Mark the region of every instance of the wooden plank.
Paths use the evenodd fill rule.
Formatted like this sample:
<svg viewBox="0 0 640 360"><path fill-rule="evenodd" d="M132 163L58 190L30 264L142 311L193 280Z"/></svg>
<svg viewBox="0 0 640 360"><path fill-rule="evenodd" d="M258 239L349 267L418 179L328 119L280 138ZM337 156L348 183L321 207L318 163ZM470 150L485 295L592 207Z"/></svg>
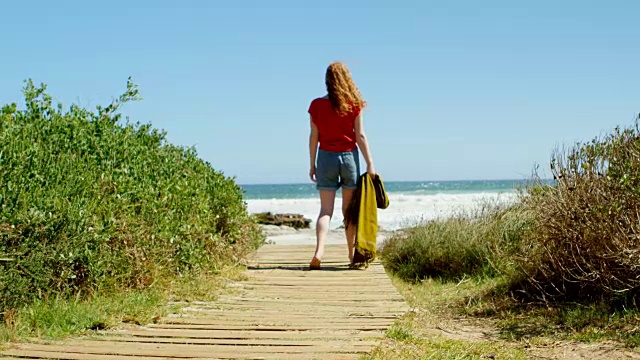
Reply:
<svg viewBox="0 0 640 360"><path fill-rule="evenodd" d="M67 342L60 344L45 345L37 344L28 344L22 345L17 349L42 351L61 352L65 351L79 353L113 355L182 357L186 358L197 357L219 357L237 354L239 349L242 353L261 354L271 353L286 354L343 353L365 353L370 350L371 346L343 346L339 344L326 343L320 346L236 346L202 345L193 346L182 344L151 344L143 343L127 344L115 342L84 340L86 341Z"/></svg>
<svg viewBox="0 0 640 360"><path fill-rule="evenodd" d="M397 318L405 313L404 310L400 312L396 311L378 312L374 313L370 311L354 308L338 308L334 307L330 309L326 308L322 311L309 312L307 306L295 309L289 309L286 315L306 317L310 319L319 318L317 319L327 318L344 317L342 318L367 317L375 318L381 316L386 318L390 317ZM179 317L183 315L187 316L191 316L195 313L211 314L215 315L222 314L229 316L235 315L242 316L258 316L263 315L282 316L282 310L275 307L266 309L248 308L232 312L227 309L216 307L213 304L208 307L192 307L184 308L182 313L169 315L168 317Z"/></svg>
<svg viewBox="0 0 640 360"><path fill-rule="evenodd" d="M267 280L253 279L247 281L247 284L252 285L283 286L293 286L300 289L320 289L325 290L325 294L326 294L334 289L339 290L352 289L360 284L368 289L371 289L373 293L377 287L378 288L385 286L392 286L391 284L387 285L378 281L350 281L328 280L317 280L313 281L306 279L274 279L276 278Z"/></svg>
<svg viewBox="0 0 640 360"><path fill-rule="evenodd" d="M310 324L331 321L341 321L345 323L384 322L392 322L398 319L397 315L388 313L382 314L370 312L352 312L336 311L328 313L324 313L316 315L312 314L305 316L304 312L299 312L278 316L275 312L267 313L266 310L240 311L216 310L215 312L205 311L195 311L185 312L168 316L164 318L168 321L175 319L195 319L226 322L233 321L281 322L284 320L299 321L303 321ZM162 323L161 319L156 323Z"/></svg>
<svg viewBox="0 0 640 360"><path fill-rule="evenodd" d="M357 284L358 288L361 285L370 287L383 285L385 287L388 285L392 286L391 282L386 275L383 274L374 276L352 276L342 275L328 276L324 275L312 276L292 276L287 274L280 276L281 274L276 273L274 274L266 274L258 276L248 276L247 282L243 284L251 283L288 282L312 282L333 284L336 283L353 286ZM386 288L384 289L387 290L393 289Z"/></svg>
<svg viewBox="0 0 640 360"><path fill-rule="evenodd" d="M408 310L400 305L398 305L391 307L370 307L354 308L347 305L342 306L338 305L326 306L322 305L314 306L307 305L303 307L301 305L297 311L320 312L329 312L346 315L355 313L360 314L367 315L383 313L387 315L402 315ZM284 312L291 308L281 304L273 304L273 303L260 306L253 304L221 304L216 308L227 311L253 311L276 310Z"/></svg>
<svg viewBox="0 0 640 360"><path fill-rule="evenodd" d="M114 332L104 333L110 336L112 335L150 337L180 337L198 339L269 339L292 340L319 340L370 339L382 338L385 334L381 331L338 330L333 328L329 331L323 330L293 331L256 331L202 330L178 329L144 328L137 330L129 330L122 332Z"/></svg>
<svg viewBox="0 0 640 360"><path fill-rule="evenodd" d="M287 294L252 292L253 293L226 297L222 297L225 301L242 300L268 300L291 301L303 301L316 300L322 293L314 293L308 294L303 292L301 293ZM348 295L335 296L342 301L357 303L366 302L370 302L372 303L380 301L393 302L405 302L402 297L390 295L378 295L374 294Z"/></svg>
<svg viewBox="0 0 640 360"><path fill-rule="evenodd" d="M182 324L205 325L236 326L241 327L250 326L267 327L271 326L276 327L288 327L325 328L328 326L336 326L341 327L348 326L352 327L371 326L389 327L396 321L389 319L351 319L346 321L343 319L328 319L321 321L310 322L309 319L293 319L285 317L275 321L271 320L266 321L257 317L253 319L223 319L212 317L176 317L163 319L159 324Z"/></svg>
<svg viewBox="0 0 640 360"><path fill-rule="evenodd" d="M261 257L261 258L250 261L250 263L263 265L264 264L272 264L281 266L289 264L304 265L308 266L312 256L300 256L288 255L288 258L284 259L281 257L285 254L275 254L273 255L266 255ZM325 257L321 262L325 264L328 263L342 266L346 268L348 267L348 260L346 255L344 259L340 258L340 259L332 257Z"/></svg>
<svg viewBox="0 0 640 360"><path fill-rule="evenodd" d="M318 293L326 294L326 289L320 288L314 284L288 285L282 285L273 283L255 282L248 280L240 286L235 287L237 291L271 291L275 292L288 291L302 291L307 292L312 291ZM331 292L336 294L351 293L368 293L373 292L397 294L399 296L395 291L386 287L380 287L380 284L364 285L360 285L354 288L353 284L343 284L344 286L331 286Z"/></svg>
<svg viewBox="0 0 640 360"><path fill-rule="evenodd" d="M309 277L337 276L346 277L368 277L386 275L386 273L383 268L373 267L358 270L354 269L348 269L346 265L334 265L323 263L322 264L326 265L326 269L321 269L312 271L305 269L309 264L292 264L289 266L280 263L276 264L262 263L255 266L262 266L255 268L248 268L249 273L246 275L253 276L258 276L276 272L280 275L286 275L290 276L298 274Z"/></svg>
<svg viewBox="0 0 640 360"><path fill-rule="evenodd" d="M280 320L282 317L282 312L266 311L257 311L249 312L245 311L239 312L230 312L217 309L184 308L180 314L172 315L171 318L196 317L208 317L222 319L254 319L257 317L269 320ZM355 319L372 319L397 320L399 316L393 315L369 315L355 314L319 313L311 314L303 312L297 312L295 313L287 313L287 318L304 320L308 322L313 321L340 320L340 321L349 322Z"/></svg>
<svg viewBox="0 0 640 360"><path fill-rule="evenodd" d="M381 275L376 277L370 276L371 277L357 276L343 276L337 275L332 277L324 276L320 277L308 276L278 276L275 274L271 276L258 277L254 276L250 277L250 281L267 283L272 282L312 282L318 284L324 284L328 285L350 283L352 286L361 283L365 285L371 285L375 284L379 285L383 283L387 280L386 275Z"/></svg>
<svg viewBox="0 0 640 360"><path fill-rule="evenodd" d="M321 269L318 271L311 271L305 268L310 264L306 263L291 263L290 265L279 263L262 262L256 264L257 268L249 268L248 271L250 271L249 275L253 274L264 274L270 272L278 272L291 275L297 273L301 273L306 276L325 276L333 274L339 276L362 276L386 274L385 270L381 267L373 265L365 269L349 269L346 264L327 264L326 262L322 262L322 264L327 265L325 270Z"/></svg>
<svg viewBox="0 0 640 360"><path fill-rule="evenodd" d="M326 299L293 298L295 297L281 298L270 298L255 296L251 296L252 294L242 296L222 297L220 302L224 303L229 302L236 302L243 303L254 302L258 303L269 302L283 302L283 300L290 305L293 304L316 304L318 303L327 304L348 305L353 307L385 305L399 303L404 303L404 299L400 298L393 299L386 296L379 299L368 299L363 297L354 299L344 298ZM325 296L331 294L331 291L327 291ZM375 301L367 301L369 300L377 300Z"/></svg>
<svg viewBox="0 0 640 360"><path fill-rule="evenodd" d="M10 359L19 359L24 360L25 358L32 359L53 359L76 360L135 360L131 356L123 355L87 354L64 351L60 352L33 350L27 350L11 349L2 353L2 355L6 354L12 356ZM175 360L175 357L156 357L136 356L135 359L146 360ZM208 360L215 360L221 358L208 358ZM0 357L4 360L4 357Z"/></svg>
<svg viewBox="0 0 640 360"><path fill-rule="evenodd" d="M317 346L325 344L329 342L336 343L336 346L367 346L371 347L375 346L378 342L369 340L353 341L353 339L337 340L330 341L326 339L305 340L291 339L287 340L279 339L209 339L194 338L174 337L157 337L123 336L112 335L110 336L100 336L93 339L99 341L142 343L163 343L186 344L213 345L246 346L250 345L257 346Z"/></svg>
<svg viewBox="0 0 640 360"><path fill-rule="evenodd" d="M351 311L371 312L372 311L388 311L392 310L399 311L403 311L407 308L400 301L380 303L375 304L371 303L361 303L355 306L353 302L329 301L330 300L322 301L318 300L316 303L309 301L286 301L268 300L260 301L256 300L242 301L227 301L221 300L214 306L221 309L244 308L269 310L270 309L276 309L285 311L295 306L308 311L320 311L328 309L334 309L340 312ZM291 302L288 304L285 302Z"/></svg>
<svg viewBox="0 0 640 360"><path fill-rule="evenodd" d="M181 323L177 322L175 323L171 323L155 324L149 325L149 328L158 329L190 329L213 330L233 330L256 331L296 331L319 330L354 330L365 331L380 330L382 331L387 329L389 325L375 325L328 324L306 325L293 325L289 326L285 325L254 325L250 324L244 325L226 325L214 323L208 324Z"/></svg>
<svg viewBox="0 0 640 360"><path fill-rule="evenodd" d="M23 360L26 358L33 359L52 359L75 360L166 360L174 360L178 358L189 358L185 356L177 357L172 357L154 356L150 357L144 356L113 355L97 354L88 354L65 352L37 351L31 350L11 350L6 353L14 353ZM243 353L239 352L234 354L221 355L202 357L190 357L191 360L223 360L232 359L255 360L308 360L310 359L345 360L357 359L362 355L358 354L334 354L324 353L317 357L309 357L313 354L265 354L261 353L257 354Z"/></svg>
<svg viewBox="0 0 640 360"><path fill-rule="evenodd" d="M301 301L295 302L296 299L278 298L263 298L264 301L255 301L251 299L246 301L236 300L237 301L224 300L206 305L190 306L185 307L185 313L202 312L220 312L235 305L241 307L246 307L251 308L251 304L255 307L255 311L268 311L275 312L280 311L282 307L287 307L286 303L295 304L296 307L288 306L291 311L286 314L304 314L314 305L307 302ZM398 300L384 302L386 304L378 304L374 301L368 304L363 304L362 302L346 301L341 303L336 301L335 304L317 303L317 308L335 309L339 312L342 313L351 311L355 313L367 312L365 310L369 308L386 308L390 306L397 307L407 308L406 303L404 307L402 302ZM310 317L321 311L316 311L312 313L307 313ZM307 299L297 299L298 300L309 300ZM267 309L263 309L266 305Z"/></svg>
<svg viewBox="0 0 640 360"><path fill-rule="evenodd" d="M247 281L246 287L240 288L236 288L225 295L222 295L217 298L230 298L238 296L250 296L254 294L258 295L265 294L275 294L285 296L302 296L307 294L322 295L325 297L329 294L334 298L339 299L351 295L356 295L360 297L368 295L376 296L383 296L404 299L401 295L394 293L387 289L381 287L387 285L379 283L374 283L370 285L362 285L354 289L354 285L348 286L342 283L327 286L311 281L294 283L274 280L270 283L262 282L251 282ZM212 303L199 303L191 302L181 304L188 305L196 305L200 304L207 305ZM317 297L322 299L322 296Z"/></svg>
<svg viewBox="0 0 640 360"><path fill-rule="evenodd" d="M321 313L342 314L345 316L349 314L370 315L374 314L397 315L399 316L407 312L407 307L400 304L384 307L354 307L349 304L343 305L323 305L319 304L316 306L299 304L294 310L285 304L278 303L260 304L220 303L212 306L211 309L215 309L223 311L235 311L242 312L253 311L257 312L264 311L291 311L293 313Z"/></svg>
<svg viewBox="0 0 640 360"><path fill-rule="evenodd" d="M311 297L316 298L328 295L327 294L327 290L322 288L306 287L308 288L290 287L280 287L276 288L269 286L270 287L255 288L238 291L233 294L237 296L249 295L254 294L260 296L274 296L278 295L282 297L287 297L291 296L298 297ZM341 298L349 296L358 297L369 295L373 297L388 297L390 298L405 299L397 293L385 290L382 291L378 291L372 288L368 291L362 291L362 289L350 290L346 288L339 289L331 288L331 295L337 297ZM227 298L226 296L222 296L219 298Z"/></svg>
<svg viewBox="0 0 640 360"><path fill-rule="evenodd" d="M370 307L354 307L349 304L335 305L327 305L319 304L316 306L305 304L298 304L296 311L301 312L330 312L342 314L375 314L379 313L390 314L403 314L408 310L400 304L383 307L374 305ZM219 303L215 308L227 311L264 311L269 310L288 311L292 307L281 303L246 304L236 303Z"/></svg>
<svg viewBox="0 0 640 360"><path fill-rule="evenodd" d="M283 284L304 285L313 284L315 287L322 286L329 288L335 286L345 286L353 288L359 285L374 287L378 287L386 285L384 279L362 278L350 278L342 279L338 278L312 279L301 277L290 277L286 278L282 277L279 278L275 277L269 278L250 278L247 282L247 284Z"/></svg>

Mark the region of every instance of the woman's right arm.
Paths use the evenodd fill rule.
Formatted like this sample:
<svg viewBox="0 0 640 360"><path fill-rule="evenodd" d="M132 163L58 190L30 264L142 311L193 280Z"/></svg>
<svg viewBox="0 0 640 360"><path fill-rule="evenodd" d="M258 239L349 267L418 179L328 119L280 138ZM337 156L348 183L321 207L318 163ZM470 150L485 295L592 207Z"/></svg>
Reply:
<svg viewBox="0 0 640 360"><path fill-rule="evenodd" d="M373 160L365 133L363 123L362 111L357 117L355 121L355 126L356 142L358 146L362 153L367 165L367 172L371 177L375 176L376 172Z"/></svg>
<svg viewBox="0 0 640 360"><path fill-rule="evenodd" d="M314 182L316 182L316 160L318 148L319 135L318 134L318 129L312 118L310 116L310 129L309 144L310 164L310 168L309 173L310 179Z"/></svg>

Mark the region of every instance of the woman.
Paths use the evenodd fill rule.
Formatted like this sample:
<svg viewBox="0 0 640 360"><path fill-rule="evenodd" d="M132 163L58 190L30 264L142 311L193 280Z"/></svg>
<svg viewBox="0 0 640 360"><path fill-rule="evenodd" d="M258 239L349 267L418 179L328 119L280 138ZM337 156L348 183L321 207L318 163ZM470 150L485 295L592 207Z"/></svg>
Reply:
<svg viewBox="0 0 640 360"><path fill-rule="evenodd" d="M346 66L338 61L328 65L325 78L327 95L312 101L309 108L311 130L309 139L310 165L309 177L316 183L320 194L321 206L316 227L317 245L315 253L310 265L311 270L319 270L324 251L324 245L333 211L336 191L342 187L342 210L344 214L355 190L360 173L359 162L359 149L367 163L367 171L371 176L375 176L375 169L363 127L362 111L365 104ZM350 262L353 262L356 229L352 226L348 226L345 230Z"/></svg>

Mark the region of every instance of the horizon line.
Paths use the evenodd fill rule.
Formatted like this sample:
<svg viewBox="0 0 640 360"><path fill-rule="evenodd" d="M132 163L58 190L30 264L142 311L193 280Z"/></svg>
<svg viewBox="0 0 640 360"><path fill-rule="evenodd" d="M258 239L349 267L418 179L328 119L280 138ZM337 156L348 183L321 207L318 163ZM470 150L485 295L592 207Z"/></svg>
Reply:
<svg viewBox="0 0 640 360"><path fill-rule="evenodd" d="M529 178L525 179L507 179L509 178L499 179L495 178L493 179L472 179L450 180L384 180L384 182L391 183L389 182L399 183L422 182L463 182L486 181L504 181L525 182L533 180ZM272 185L314 185L314 182L296 182L284 183L286 182L278 183L241 183L237 182L237 185L242 186ZM540 179L545 181L554 180L550 178L548 179Z"/></svg>

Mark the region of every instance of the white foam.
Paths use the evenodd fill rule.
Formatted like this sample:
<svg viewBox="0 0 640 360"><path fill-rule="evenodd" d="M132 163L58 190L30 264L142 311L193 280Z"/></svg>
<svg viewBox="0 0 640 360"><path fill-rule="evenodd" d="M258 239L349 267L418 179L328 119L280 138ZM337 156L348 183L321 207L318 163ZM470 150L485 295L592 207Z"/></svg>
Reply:
<svg viewBox="0 0 640 360"><path fill-rule="evenodd" d="M394 230L413 225L421 221L431 220L436 218L450 216L461 211L469 211L486 202L513 202L516 198L516 192L503 193L487 192L485 193L448 194L413 195L394 193L388 193L390 204L389 208L382 210L378 210L378 223L381 228L387 230ZM292 213L301 214L315 222L317 218L320 206L320 199L267 199L246 200L249 213L271 212L276 213ZM331 229L338 228L342 223L343 219L341 210L342 202L338 196L335 203L334 215L331 222Z"/></svg>

